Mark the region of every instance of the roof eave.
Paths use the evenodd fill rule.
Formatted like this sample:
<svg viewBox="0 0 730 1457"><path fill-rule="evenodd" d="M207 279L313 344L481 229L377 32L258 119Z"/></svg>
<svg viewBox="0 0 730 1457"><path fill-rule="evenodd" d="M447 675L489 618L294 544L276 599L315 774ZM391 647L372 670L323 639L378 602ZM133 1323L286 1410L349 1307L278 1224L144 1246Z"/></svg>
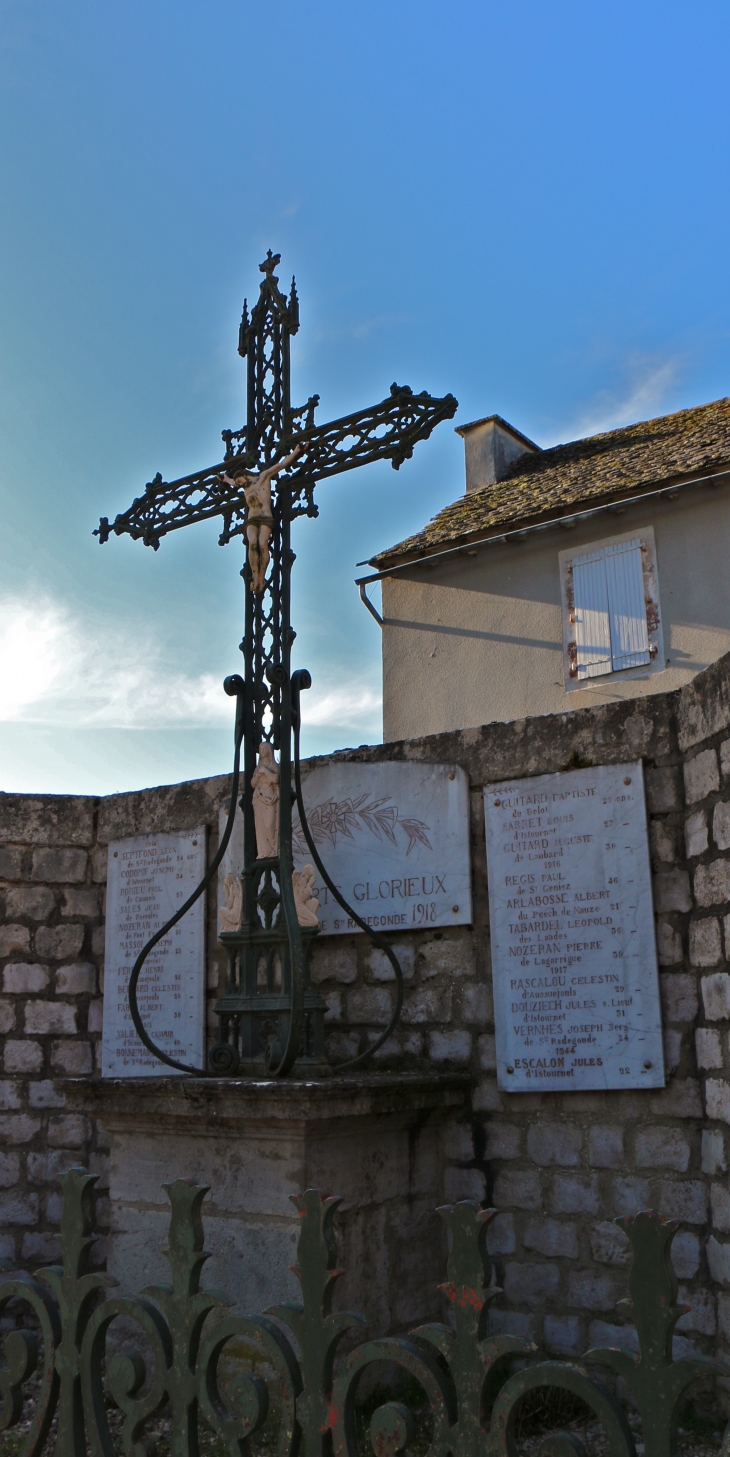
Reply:
<svg viewBox="0 0 730 1457"><path fill-rule="evenodd" d="M419 563L448 549L461 547L490 536L500 537L579 514L583 511L599 510L623 503L629 504L635 499L653 491L665 491L694 482L711 481L714 475L720 475L730 469L730 457L725 463L718 463L711 473L706 470L636 484L621 492L607 492L600 496L586 497L571 501L546 512L512 518L451 537L445 537L422 548L416 548L400 553L393 549L379 553L367 561L381 572L392 566L404 566L410 562Z"/></svg>

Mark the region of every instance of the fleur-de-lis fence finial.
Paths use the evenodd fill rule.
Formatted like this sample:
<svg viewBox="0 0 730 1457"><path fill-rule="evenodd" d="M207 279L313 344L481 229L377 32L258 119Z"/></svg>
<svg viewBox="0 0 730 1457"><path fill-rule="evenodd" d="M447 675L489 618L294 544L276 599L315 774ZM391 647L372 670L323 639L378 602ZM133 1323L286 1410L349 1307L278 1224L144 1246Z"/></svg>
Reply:
<svg viewBox="0 0 730 1457"><path fill-rule="evenodd" d="M301 1285L303 1304L284 1303L271 1308L271 1313L290 1328L299 1346L303 1389L297 1400L297 1417L304 1436L307 1457L317 1457L326 1454L329 1430L332 1424L332 1381L334 1360L337 1348L347 1331L365 1323L362 1317L350 1312L332 1312L332 1298L336 1282L346 1272L336 1267L336 1245L333 1226L334 1216L342 1201L339 1197L322 1195L319 1190L309 1189L301 1196L292 1197L301 1221L297 1265L292 1268Z"/></svg>
<svg viewBox="0 0 730 1457"><path fill-rule="evenodd" d="M635 1215L618 1218L615 1222L625 1230L631 1242L633 1255L629 1281L630 1297L618 1303L634 1319L639 1343L639 1357L627 1351L605 1347L588 1351L587 1358L609 1366L626 1381L636 1401L641 1418L645 1445L645 1457L675 1457L679 1404L684 1391L699 1377L719 1368L715 1361L699 1356L674 1361L672 1351L674 1330L677 1322L691 1308L677 1303L678 1285L671 1259L671 1244L680 1224L654 1211L644 1211Z"/></svg>

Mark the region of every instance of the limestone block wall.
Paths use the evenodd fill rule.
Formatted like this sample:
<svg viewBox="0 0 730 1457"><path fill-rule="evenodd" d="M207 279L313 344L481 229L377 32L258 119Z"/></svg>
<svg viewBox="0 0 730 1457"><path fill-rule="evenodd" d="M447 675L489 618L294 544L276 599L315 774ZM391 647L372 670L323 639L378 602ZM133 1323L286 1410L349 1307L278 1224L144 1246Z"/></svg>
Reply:
<svg viewBox="0 0 730 1457"><path fill-rule="evenodd" d="M696 811L691 788L698 748L685 724L687 705L679 693L640 703L484 728L357 752L356 758L402 757L460 761L470 774L474 929L415 933L396 941L406 969L407 993L396 1049L385 1047L377 1058L385 1066L417 1059L443 1067L470 1067L474 1078L471 1126L461 1129L461 1147L452 1147L446 1198L479 1198L499 1209L488 1240L504 1296L491 1313L491 1327L538 1341L554 1354L573 1355L594 1344L614 1343L620 1321L615 1303L625 1295L629 1243L613 1219L651 1205L686 1224L674 1247L682 1297L691 1309L679 1324L678 1349L714 1350L717 1346L719 1281L710 1236L711 1181L706 1149L710 1131L723 1159L725 1133L705 1115L703 1077L696 1051L702 972L696 960L701 937L710 935L685 837L685 822ZM638 758L644 762L658 940L668 1082L661 1092L506 1094L497 1089L493 1017L483 805L483 785L497 780ZM385 1016L388 967L358 936L345 945L330 941L318 947L312 973L332 1005L331 1046L350 1054ZM697 690L711 699L724 679L707 672ZM730 718L716 733L718 766L721 743L730 735Z"/></svg>
<svg viewBox="0 0 730 1457"><path fill-rule="evenodd" d="M397 759L460 762L470 774L474 925L394 937L407 978L404 1014L397 1036L375 1057L375 1067L470 1069L474 1083L471 1115L450 1142L446 1198L482 1198L498 1208L489 1241L503 1294L492 1314L492 1328L532 1336L554 1353L571 1354L616 1336L616 1301L626 1293L627 1241L613 1219L650 1203L684 1223L674 1254L688 1313L679 1324L679 1340L697 1349L730 1351L730 1195L726 1192L730 1103L730 656L672 695L344 752L337 757L363 762ZM645 765L668 1079L661 1092L502 1094L496 1084L482 791L490 781L641 757ZM2 1061L0 1076L0 1252L33 1263L54 1253L58 1224L57 1170L82 1160L104 1177L104 1130L66 1112L59 1079L69 1074L97 1076L103 989L103 902L108 840L151 831L208 826L208 856L215 854L219 810L230 783L223 777L104 798L0 795L0 945ZM375 1037L388 1016L393 991L390 967L362 936L327 938L314 947L311 975L329 1002L328 1043L333 1060L351 1056ZM208 1007L212 1009L223 964L211 896L208 943Z"/></svg>
<svg viewBox="0 0 730 1457"><path fill-rule="evenodd" d="M0 1080L0 1255L32 1266L58 1258L60 1209L57 1174L80 1161L99 1175L102 1188L107 1184L104 1134L86 1116L64 1112L65 1099L56 1082L63 1076L93 1075L97 1071L102 1019L103 915L104 858L96 840L96 801L82 797L5 795L0 798L0 879L2 906L0 929L2 1072ZM97 1212L103 1225L105 1213L102 1192Z"/></svg>

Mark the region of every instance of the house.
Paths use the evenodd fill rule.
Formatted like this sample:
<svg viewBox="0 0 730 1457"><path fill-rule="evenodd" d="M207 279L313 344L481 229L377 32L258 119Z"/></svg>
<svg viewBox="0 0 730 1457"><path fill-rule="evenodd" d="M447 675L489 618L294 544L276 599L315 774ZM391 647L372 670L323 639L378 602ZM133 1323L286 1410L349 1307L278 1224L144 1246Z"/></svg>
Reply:
<svg viewBox="0 0 730 1457"><path fill-rule="evenodd" d="M456 428L466 444L466 491L418 533L372 558L375 573L360 580L363 596L370 581L382 580L384 732L387 741L643 696L680 687L730 648L730 398L543 450L497 415Z"/></svg>

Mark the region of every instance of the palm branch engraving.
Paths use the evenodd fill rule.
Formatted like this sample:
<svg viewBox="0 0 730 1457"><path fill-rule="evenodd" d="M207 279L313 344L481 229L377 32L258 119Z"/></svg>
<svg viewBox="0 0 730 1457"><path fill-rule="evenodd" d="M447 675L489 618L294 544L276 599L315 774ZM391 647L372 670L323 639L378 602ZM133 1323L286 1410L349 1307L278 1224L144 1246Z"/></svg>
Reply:
<svg viewBox="0 0 730 1457"><path fill-rule="evenodd" d="M366 831L381 841L387 840L394 846L398 845L397 830L403 830L407 840L406 856L417 843L433 849L428 834L430 826L423 821L412 816L401 816L398 807L390 801L390 795L373 800L366 794L338 801L331 797L308 810L307 817L312 836L316 845L329 844L334 850L339 839L354 840L356 833ZM295 854L306 856L307 849L298 816L295 812L293 827L293 849Z"/></svg>

